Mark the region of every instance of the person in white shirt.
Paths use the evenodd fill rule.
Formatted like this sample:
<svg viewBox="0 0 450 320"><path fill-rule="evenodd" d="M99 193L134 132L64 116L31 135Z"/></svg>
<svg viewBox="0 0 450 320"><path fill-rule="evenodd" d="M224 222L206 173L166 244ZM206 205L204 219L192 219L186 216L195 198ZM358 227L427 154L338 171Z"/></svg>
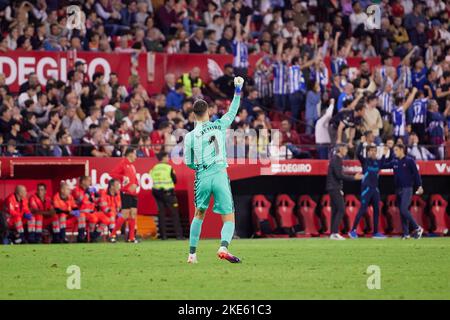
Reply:
<svg viewBox="0 0 450 320"><path fill-rule="evenodd" d="M328 107L323 116L318 119L315 126L315 141L317 145L325 145L330 144L331 140L328 129L329 123L331 119L333 114L334 105L335 101L332 98ZM319 159L328 159L328 147L320 146L318 148Z"/></svg>
<svg viewBox="0 0 450 320"><path fill-rule="evenodd" d="M287 145L282 145L282 136L280 132L281 131L275 130L272 133L272 139L268 147L268 151L270 159L273 160L280 160L291 159L292 157L292 152L285 146Z"/></svg>
<svg viewBox="0 0 450 320"><path fill-rule="evenodd" d="M379 111L376 107L378 103L378 97L375 95L370 95L367 100L365 107L365 112L363 116L363 126L365 131L371 131L375 138L377 144L381 143L380 135L380 131L383 127L383 123L381 115Z"/></svg>
<svg viewBox="0 0 450 320"><path fill-rule="evenodd" d="M91 124L99 125L99 119L101 116L101 109L96 107L94 107L90 109L90 116L86 117L83 122L83 127L85 131L88 131Z"/></svg>
<svg viewBox="0 0 450 320"><path fill-rule="evenodd" d="M114 126L115 122L115 115L117 108L110 104L106 106L105 106L104 110L103 110L105 118L107 119L110 125L110 126Z"/></svg>
<svg viewBox="0 0 450 320"><path fill-rule="evenodd" d="M408 155L412 157L416 160L421 160L425 161L429 160L433 160L435 159L435 155L433 154L427 149L423 146L419 146L419 139L416 133L412 132L409 137Z"/></svg>
<svg viewBox="0 0 450 320"><path fill-rule="evenodd" d="M38 99L36 89L35 87L29 87L26 91L20 94L18 98L18 104L21 109L25 108L25 101L30 100L30 99L34 101L35 105L36 104L38 103Z"/></svg>
<svg viewBox="0 0 450 320"><path fill-rule="evenodd" d="M350 16L349 18L350 20L351 28L352 34L360 24L364 24L367 20L367 14L363 11L359 2L354 2L353 7L353 12Z"/></svg>

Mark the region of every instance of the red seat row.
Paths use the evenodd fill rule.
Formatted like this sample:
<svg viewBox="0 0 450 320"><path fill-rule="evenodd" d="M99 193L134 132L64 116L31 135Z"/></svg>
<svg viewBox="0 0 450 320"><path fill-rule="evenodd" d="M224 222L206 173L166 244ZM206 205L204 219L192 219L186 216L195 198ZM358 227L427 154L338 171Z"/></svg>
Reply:
<svg viewBox="0 0 450 320"><path fill-rule="evenodd" d="M303 195L299 197L296 204L287 194L281 194L276 197L273 211L271 202L263 195L255 195L252 200L252 214L256 236L261 237L316 237L322 235L330 235L331 209L330 198L328 194L324 195L320 200L320 211L317 204L309 195ZM450 219L446 212L448 203L440 194L430 195L428 209L426 202L419 196L413 195L410 211L419 225L423 226L427 233L438 235L446 235L450 226ZM380 202L379 226L381 231L391 235L398 235L402 233L402 227L399 209L397 205L395 195L388 195L386 199L386 207L383 214L384 203ZM346 212L340 228L343 233L347 233L353 224L361 204L356 195L345 195ZM357 227L357 233L361 236L373 233L373 207L369 206L365 215Z"/></svg>

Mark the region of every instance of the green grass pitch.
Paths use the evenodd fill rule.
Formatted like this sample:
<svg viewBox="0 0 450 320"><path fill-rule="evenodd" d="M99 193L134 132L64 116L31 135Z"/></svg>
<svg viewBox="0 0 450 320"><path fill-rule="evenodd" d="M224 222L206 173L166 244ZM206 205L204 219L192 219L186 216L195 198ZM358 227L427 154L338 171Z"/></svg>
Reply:
<svg viewBox="0 0 450 320"><path fill-rule="evenodd" d="M397 238L383 240L364 239L341 241L332 241L325 239L261 239L233 241L230 251L243 258L243 264L232 264L217 259L215 255L219 241L201 240L198 251L199 264L191 265L186 264L188 241L146 241L137 245L121 243L4 246L0 246L0 299L450 299L450 238L433 238L403 241ZM71 265L78 265L81 271L81 290L66 289L67 268ZM379 265L381 273L381 289L367 289L367 269L369 265Z"/></svg>

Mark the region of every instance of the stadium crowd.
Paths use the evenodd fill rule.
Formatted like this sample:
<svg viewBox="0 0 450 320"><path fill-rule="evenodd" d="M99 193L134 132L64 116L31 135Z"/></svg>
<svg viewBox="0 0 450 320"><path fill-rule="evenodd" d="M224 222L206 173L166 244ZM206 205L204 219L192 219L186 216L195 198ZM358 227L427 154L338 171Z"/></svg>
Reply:
<svg viewBox="0 0 450 320"><path fill-rule="evenodd" d="M246 78L246 86L241 109L233 125L233 129L257 129L256 139L244 139L245 144L257 143L257 154L250 154L247 147L235 154L240 157L255 157L268 150L271 157L328 158L328 146L345 141L355 155L358 146L403 143L409 146L409 153L419 160L446 158L445 144L449 141L448 125L450 121L450 38L449 23L450 1L433 0L421 1L377 1L381 11L380 29L366 28L367 15L365 11L372 1L329 0L291 1L287 0L233 1L174 0L158 1L143 0L27 1L0 0L0 52L41 50L52 51L81 50L97 52L116 52L217 53L233 55L233 63L224 66L223 75L208 83L201 79L199 67L181 75L166 74L163 92L150 96L136 75L130 77L128 86L119 85L118 75L112 72L108 83L101 72L88 79L83 62L78 61L68 73L66 82L51 78L42 86L35 73L30 73L18 92L12 92L5 82L5 75L0 74L0 156L90 156L101 157L122 156L128 145L138 146L138 157L153 157L162 150L169 151L179 142L172 133L176 129L192 130L194 123L192 102L201 97L209 102L212 119L220 117L233 93L233 77L240 74ZM66 8L70 5L79 5L87 18L81 29L68 30ZM381 57L381 64L372 69L365 58ZM348 58L362 57L358 68L349 68ZM248 66L251 53L259 56L256 66ZM279 134L269 134L271 129L280 129ZM330 56L330 67L324 62Z"/></svg>

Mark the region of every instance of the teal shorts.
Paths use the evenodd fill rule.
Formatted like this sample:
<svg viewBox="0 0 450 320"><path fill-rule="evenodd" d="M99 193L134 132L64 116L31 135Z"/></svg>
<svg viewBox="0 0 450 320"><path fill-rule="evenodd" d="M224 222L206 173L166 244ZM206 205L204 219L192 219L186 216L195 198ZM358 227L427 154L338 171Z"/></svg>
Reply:
<svg viewBox="0 0 450 320"><path fill-rule="evenodd" d="M214 197L213 213L226 214L234 213L234 206L229 177L225 169L206 176L196 177L194 184L195 207L202 211L206 211L209 206L211 195Z"/></svg>

